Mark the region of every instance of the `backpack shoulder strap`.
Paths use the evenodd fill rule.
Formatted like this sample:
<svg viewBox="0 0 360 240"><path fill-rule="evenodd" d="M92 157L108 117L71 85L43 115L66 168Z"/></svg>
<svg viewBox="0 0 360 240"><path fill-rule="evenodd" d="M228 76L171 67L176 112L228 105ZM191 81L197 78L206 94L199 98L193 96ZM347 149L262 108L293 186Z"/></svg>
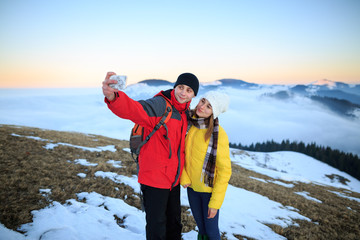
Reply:
<svg viewBox="0 0 360 240"><path fill-rule="evenodd" d="M160 125L159 127L160 129L161 125L163 125L167 123L171 117L172 113L172 106L168 99L166 98L164 98L166 105L165 111L162 117L159 121L155 127L158 125Z"/></svg>

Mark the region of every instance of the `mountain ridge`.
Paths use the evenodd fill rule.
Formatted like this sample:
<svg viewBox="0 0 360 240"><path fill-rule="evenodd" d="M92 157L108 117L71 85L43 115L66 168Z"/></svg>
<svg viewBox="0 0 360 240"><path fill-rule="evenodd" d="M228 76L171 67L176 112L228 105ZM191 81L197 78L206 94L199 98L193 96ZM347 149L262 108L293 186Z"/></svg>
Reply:
<svg viewBox="0 0 360 240"><path fill-rule="evenodd" d="M287 86L291 87L302 86L306 87L315 86L328 89L339 88L339 89L344 88L356 89L360 88L360 84L349 84L341 82L331 81L333 80L324 79L308 83L309 84L261 84L248 82L240 79L232 78L222 78L217 80L206 82L200 82L200 85L205 86L211 85L218 86L235 86L239 87L250 86ZM144 83L149 85L158 86L162 84L168 84L170 85L175 83L168 80L160 79L146 79L140 81L134 84L140 83ZM360 94L360 90L357 90L358 92Z"/></svg>
<svg viewBox="0 0 360 240"><path fill-rule="evenodd" d="M227 78L223 78L212 82L200 83L200 90L205 92L208 91L231 87L231 88L247 90L280 86L287 88L286 90L281 90L274 93L264 93L263 96L270 97L280 100L285 100L294 98L297 95L310 99L315 102L320 104L339 115L352 118L356 118L360 117L360 84L348 84L340 82L336 82L325 79L306 84L288 85L274 85L250 83L239 79ZM162 85L171 87L175 84L166 80L152 79L139 82L151 86L157 87Z"/></svg>

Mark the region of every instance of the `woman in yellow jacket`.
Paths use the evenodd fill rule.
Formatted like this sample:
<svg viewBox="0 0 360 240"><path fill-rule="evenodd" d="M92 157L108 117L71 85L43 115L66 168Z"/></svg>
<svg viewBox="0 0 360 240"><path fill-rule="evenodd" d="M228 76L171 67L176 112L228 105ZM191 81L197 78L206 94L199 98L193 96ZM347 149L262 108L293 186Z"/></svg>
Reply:
<svg viewBox="0 0 360 240"><path fill-rule="evenodd" d="M192 213L199 229L198 239L220 240L220 233L218 225L219 217L219 210L223 202L228 184L231 174L231 163L229 151L229 143L227 135L223 128L219 124L218 116L227 110L229 102L228 96L222 93L214 91L209 91L199 102L195 109L191 111L191 121L192 125L189 130L185 142L185 164L181 178L181 185L187 189L189 201Z"/></svg>

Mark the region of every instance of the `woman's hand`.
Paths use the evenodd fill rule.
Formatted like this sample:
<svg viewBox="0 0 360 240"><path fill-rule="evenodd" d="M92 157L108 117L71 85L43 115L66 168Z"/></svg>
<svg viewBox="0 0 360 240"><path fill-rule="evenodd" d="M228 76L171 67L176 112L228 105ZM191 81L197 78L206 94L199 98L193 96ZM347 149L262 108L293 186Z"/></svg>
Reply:
<svg viewBox="0 0 360 240"><path fill-rule="evenodd" d="M107 72L105 79L102 83L102 88L104 96L110 101L114 100L115 98L115 94L113 94L119 90L114 89L109 86L109 84L116 83L118 82L115 80L109 80L110 76L115 75L117 75L113 72Z"/></svg>
<svg viewBox="0 0 360 240"><path fill-rule="evenodd" d="M183 184L183 188L186 188L192 185L190 184L185 184L184 186Z"/></svg>
<svg viewBox="0 0 360 240"><path fill-rule="evenodd" d="M218 209L210 208L208 210L208 219L213 218L216 216Z"/></svg>

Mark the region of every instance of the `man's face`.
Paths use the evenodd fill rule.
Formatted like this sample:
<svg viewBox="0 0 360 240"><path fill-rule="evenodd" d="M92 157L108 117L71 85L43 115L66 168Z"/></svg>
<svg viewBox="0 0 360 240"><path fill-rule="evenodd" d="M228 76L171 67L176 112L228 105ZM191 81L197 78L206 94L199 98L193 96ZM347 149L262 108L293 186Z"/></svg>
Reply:
<svg viewBox="0 0 360 240"><path fill-rule="evenodd" d="M175 95L176 99L179 103L183 103L191 101L191 100L195 95L194 91L189 86L180 84L181 85L177 85L175 89Z"/></svg>

